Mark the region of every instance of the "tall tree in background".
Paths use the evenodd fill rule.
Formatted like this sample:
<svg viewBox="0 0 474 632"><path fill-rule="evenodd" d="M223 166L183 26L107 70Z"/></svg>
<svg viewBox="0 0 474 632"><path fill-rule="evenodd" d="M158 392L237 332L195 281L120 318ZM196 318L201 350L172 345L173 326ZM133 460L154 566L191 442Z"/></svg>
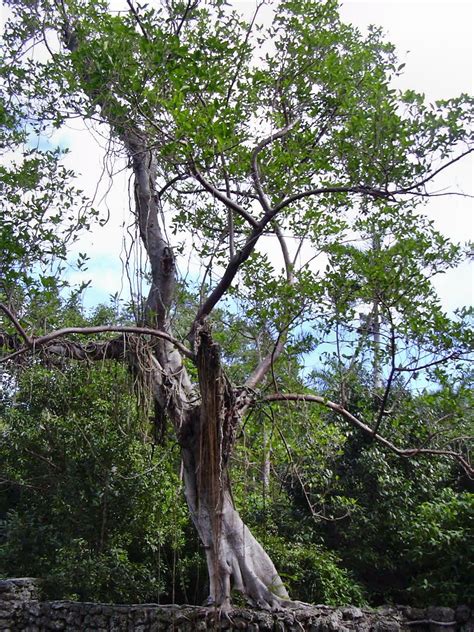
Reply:
<svg viewBox="0 0 474 632"><path fill-rule="evenodd" d="M7 122L13 132L26 123L38 131L60 126L72 116L105 123L114 142L122 146L134 177L131 215L148 262L149 293L136 299L136 324L51 330L39 335L28 322L29 298L13 301L7 275L2 291L3 361L21 358L26 352L75 360L113 359L128 362L154 403L157 423L170 418L181 450L185 493L189 510L206 552L210 584L209 603L226 609L230 602L231 585L257 606L275 608L292 604L270 557L244 524L232 500L228 466L242 419L254 406L286 401L307 401L331 409L372 440L404 457L450 456L472 475L461 439L447 426L409 446L399 445L383 433L401 405L391 389L402 377L461 363L466 357L470 337L462 318L452 323L440 308L429 278L455 264L461 255L420 213L418 206L429 196L432 178L472 150L472 99L465 95L429 106L413 90L399 95L389 83L400 71L392 48L375 28L366 37L340 21L336 1L288 0L279 3L269 29L245 23L221 0L156 3L155 8L128 3L120 12L104 3L84 0L8 1L13 16L5 35L2 71L5 104L16 104L17 122ZM335 403L308 389L295 393L281 391L283 368L336 334L341 400ZM248 345L249 332L231 315L242 310L259 347L260 359L234 385L229 351L213 340L211 316L226 299L230 315L227 340ZM199 289L200 299L185 337L173 329L173 316L185 307L178 301L177 256L187 250L201 261L204 272L192 281ZM371 357L374 371L372 409L356 410L345 390L345 374ZM260 249L261 237L272 234L281 252L281 269ZM13 278L24 265L21 252L6 259L5 268ZM106 330L121 336L82 343L75 334L99 334ZM378 242L370 251L347 247L346 240L373 240ZM366 335L355 336L359 309L365 310ZM60 221L67 219L69 207L58 189ZM328 257L325 275L314 262L318 254ZM15 235L6 236L5 251L14 253ZM58 236L52 231L42 236L47 245ZM16 213L14 199L8 212Z"/></svg>

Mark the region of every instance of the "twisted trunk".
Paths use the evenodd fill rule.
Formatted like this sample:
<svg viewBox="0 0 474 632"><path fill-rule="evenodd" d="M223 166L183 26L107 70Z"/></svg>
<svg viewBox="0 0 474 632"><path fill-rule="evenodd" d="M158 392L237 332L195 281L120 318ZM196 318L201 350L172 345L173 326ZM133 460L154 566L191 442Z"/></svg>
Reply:
<svg viewBox="0 0 474 632"><path fill-rule="evenodd" d="M221 367L218 345L214 343L207 328L202 327L199 332L198 366L201 403L194 409L187 425L187 432L181 432L180 439L184 469L185 494L191 517L205 549L208 569L210 586L209 603L224 609L230 606L231 589L239 591L255 606L273 609L289 603L288 595L271 559L243 522L233 503L227 467L228 460L234 443L236 429L240 421L239 403Z"/></svg>

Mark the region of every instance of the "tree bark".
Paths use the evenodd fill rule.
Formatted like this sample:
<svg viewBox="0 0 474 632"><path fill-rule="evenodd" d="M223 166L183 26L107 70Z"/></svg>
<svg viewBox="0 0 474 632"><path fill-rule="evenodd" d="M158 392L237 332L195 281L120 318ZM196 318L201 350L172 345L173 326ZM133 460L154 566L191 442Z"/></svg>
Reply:
<svg viewBox="0 0 474 632"><path fill-rule="evenodd" d="M205 464L199 451L191 447L181 449L184 466L184 476L185 494L191 517L205 550L209 577L209 597L206 605L213 605L224 610L230 607L232 589L241 592L250 604L256 607L273 610L290 605L289 596L277 571L269 556L244 523L233 503L228 476L225 476L220 489L217 504L213 490L205 489L198 477Z"/></svg>
<svg viewBox="0 0 474 632"><path fill-rule="evenodd" d="M201 325L198 334L198 348L197 359L201 402L192 412L185 429L180 434L184 473L185 493L191 517L205 549L209 576L210 591L208 604L224 609L229 609L232 589L242 592L251 604L262 608L273 609L289 604L289 597L272 561L244 523L234 505L228 472L228 462L235 439L236 430L240 422L239 403L220 363L220 349L214 342L206 325Z"/></svg>

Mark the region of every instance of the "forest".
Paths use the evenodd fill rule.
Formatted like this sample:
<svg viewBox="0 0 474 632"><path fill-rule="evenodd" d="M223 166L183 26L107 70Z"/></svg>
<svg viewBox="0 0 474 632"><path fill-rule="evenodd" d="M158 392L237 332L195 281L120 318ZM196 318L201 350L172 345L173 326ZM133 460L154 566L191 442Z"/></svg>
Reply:
<svg viewBox="0 0 474 632"><path fill-rule="evenodd" d="M436 189L437 179L474 151L474 98L466 94L428 104L422 93L392 87L404 66L376 26L366 34L342 21L336 0L282 0L274 3L269 25L258 20L266 1L257 2L250 22L225 0L157 0L151 3L80 0L3 0L7 16L0 60L0 577L41 577L49 597L102 602L205 604L225 611L235 604L275 610L307 603L447 605L473 603L474 545L474 471L470 458L473 437L472 306L446 311L432 281L464 261L472 249L441 234L425 209L431 197L460 194ZM110 179L127 172L125 233L116 244L117 266L122 265L124 289L90 307L83 302L91 282L73 283L70 270L88 271L87 235L97 231L107 240L107 214L83 193L66 161L68 149L46 141L78 119L99 130L117 167Z"/></svg>

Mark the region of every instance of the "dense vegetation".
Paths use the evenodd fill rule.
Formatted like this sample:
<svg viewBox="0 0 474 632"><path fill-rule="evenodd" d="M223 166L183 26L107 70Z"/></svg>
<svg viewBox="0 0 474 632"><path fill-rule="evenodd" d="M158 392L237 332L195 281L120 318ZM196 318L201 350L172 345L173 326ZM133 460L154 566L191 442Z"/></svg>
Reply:
<svg viewBox="0 0 474 632"><path fill-rule="evenodd" d="M100 365L28 366L22 370L14 389L9 389L5 373L1 404L0 573L5 576L31 575L45 578L48 595L60 597L120 602L202 602L206 596L206 570L203 552L189 520L181 489L179 455L170 430L156 427L137 399L133 377L121 364L106 362ZM283 404L270 415L263 409L247 420L231 468L236 502L246 520L271 553L294 597L308 602L336 604L390 603L453 604L472 601L474 489L471 481L451 462L429 459L405 461L367 441L336 418L305 405L296 411ZM415 396L405 393L413 415L433 406L440 417L456 403L458 416L470 416L469 376L461 384L447 384ZM112 308L99 307L87 321L74 306L56 304L58 324L102 325L117 319ZM370 376L361 372L352 383L353 398L364 398ZM318 377L329 397L334 378L329 370ZM420 429L407 419L402 431L407 440ZM353 404L371 406L371 401Z"/></svg>
<svg viewBox="0 0 474 632"><path fill-rule="evenodd" d="M432 286L432 277L458 265L464 250L440 234L421 209L436 175L472 151L473 98L466 95L428 105L414 90L399 94L390 83L402 70L392 48L375 28L366 37L340 20L336 1L282 0L266 33L254 22L249 26L221 0L160 3L109 11L108 3L83 0L13 0L1 52L0 138L10 165L0 167L2 218L0 225L0 464L0 574L43 576L50 596L109 601L184 601L230 607L231 585L255 607L292 607L289 598L334 604L398 602L452 604L472 601L474 492L469 458L472 435L471 310L446 314ZM68 287L66 269L72 262L74 240L99 220L62 162L61 150L42 150L40 140L76 116L101 126L126 156L133 176L128 251L138 251L135 269L128 258L124 263L129 279L138 279L125 305L118 297L88 312L81 307L82 287ZM197 272L179 278L178 268L188 255L198 261ZM271 236L278 256L261 246L262 237ZM86 266L86 253L75 253L79 270Z"/></svg>

